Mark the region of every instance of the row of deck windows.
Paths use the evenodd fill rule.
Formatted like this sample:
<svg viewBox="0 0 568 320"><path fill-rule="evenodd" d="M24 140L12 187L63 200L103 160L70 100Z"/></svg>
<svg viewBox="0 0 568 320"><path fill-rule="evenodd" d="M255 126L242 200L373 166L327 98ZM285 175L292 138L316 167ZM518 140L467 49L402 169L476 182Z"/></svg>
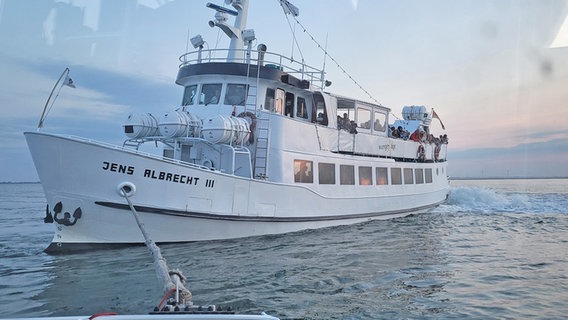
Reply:
<svg viewBox="0 0 568 320"><path fill-rule="evenodd" d="M186 106L195 104L196 102L201 105L218 104L221 102L221 93L223 85L220 83L215 83L211 84L201 84L201 90L198 95L198 85L192 85L185 87L182 105ZM227 105L244 106L246 102L247 94L247 86L244 84L230 84L227 84L223 104Z"/></svg>
<svg viewBox="0 0 568 320"><path fill-rule="evenodd" d="M326 126L329 124L327 111L323 97L319 94L304 96L296 95L295 93L278 88L267 88L264 101L264 109L276 113ZM220 104L238 106L246 106L248 90L247 84L233 83L227 83L224 87L224 83L208 83L199 85L189 85L185 87L182 106L198 105L216 105ZM357 102L353 100L337 98L337 123L338 129L348 129L353 126L367 132L385 132L387 120L386 110Z"/></svg>
<svg viewBox="0 0 568 320"><path fill-rule="evenodd" d="M421 184L433 182L433 172L432 168L395 168L377 167L363 166L359 166L356 174L354 165L343 165L339 164L339 185L384 185ZM294 162L294 182L299 183L314 183L314 165L313 161L295 159ZM317 183L322 184L336 184L336 165L333 163L317 163ZM436 176L440 173L436 169Z"/></svg>

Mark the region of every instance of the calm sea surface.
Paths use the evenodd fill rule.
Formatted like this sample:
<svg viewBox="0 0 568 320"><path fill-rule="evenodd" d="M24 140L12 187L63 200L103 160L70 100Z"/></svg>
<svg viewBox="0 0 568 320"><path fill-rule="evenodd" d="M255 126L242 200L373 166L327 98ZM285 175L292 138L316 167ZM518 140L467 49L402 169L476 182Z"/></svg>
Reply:
<svg viewBox="0 0 568 320"><path fill-rule="evenodd" d="M447 203L429 213L390 220L266 237L161 246L170 268L180 268L189 279L189 287L197 304L231 305L241 312L265 312L283 319L460 319L467 318L490 319L565 319L568 315L568 179L552 180L484 180L452 181L452 194ZM109 250L62 256L50 256L41 252L51 241L53 225L42 222L46 203L40 184L0 184L0 318L63 315L88 315L105 311L113 311L121 314L150 312L162 297L150 255L145 247Z"/></svg>

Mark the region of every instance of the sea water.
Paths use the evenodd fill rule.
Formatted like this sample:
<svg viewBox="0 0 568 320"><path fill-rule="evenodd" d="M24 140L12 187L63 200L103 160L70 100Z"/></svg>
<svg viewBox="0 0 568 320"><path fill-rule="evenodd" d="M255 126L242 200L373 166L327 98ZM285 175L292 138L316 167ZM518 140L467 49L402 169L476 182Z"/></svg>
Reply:
<svg viewBox="0 0 568 320"><path fill-rule="evenodd" d="M263 311L283 319L524 319L528 318L561 319L568 315L568 179L551 180L482 180L452 181L451 195L446 203L428 213L381 221L279 235L161 246L162 252L171 268L179 268L185 273L196 304L214 304L232 307L240 312L257 313ZM42 222L46 205L40 184L0 184L0 317L87 315L108 311L124 314L150 312L162 297L150 254L144 246L51 257L41 251L50 243L53 225Z"/></svg>

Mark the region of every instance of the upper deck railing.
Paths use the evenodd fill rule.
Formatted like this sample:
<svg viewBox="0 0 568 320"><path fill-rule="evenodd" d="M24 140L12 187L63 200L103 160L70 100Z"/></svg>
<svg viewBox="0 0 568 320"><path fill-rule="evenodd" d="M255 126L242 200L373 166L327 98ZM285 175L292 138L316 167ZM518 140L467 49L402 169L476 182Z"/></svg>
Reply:
<svg viewBox="0 0 568 320"><path fill-rule="evenodd" d="M308 65L302 61L298 61L276 53L268 52L250 51L246 49L241 50L244 58L233 60L226 59L229 49L208 49L197 51L189 52L180 56L179 60L181 61L180 68L189 65L214 62L219 63L243 63L248 64L249 62L254 65L259 65L259 56L261 66L276 68L293 76L301 80L307 80L315 86L319 87L323 83L325 71Z"/></svg>

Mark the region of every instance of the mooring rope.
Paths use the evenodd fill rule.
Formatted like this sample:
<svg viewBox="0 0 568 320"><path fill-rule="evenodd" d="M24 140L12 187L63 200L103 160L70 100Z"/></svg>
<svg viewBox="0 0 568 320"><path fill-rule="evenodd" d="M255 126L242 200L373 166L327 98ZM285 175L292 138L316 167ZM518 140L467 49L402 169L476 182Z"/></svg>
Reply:
<svg viewBox="0 0 568 320"><path fill-rule="evenodd" d="M179 291L179 297L181 298L181 302L188 305L192 305L192 294L184 285L186 278L181 272L180 270L175 269L170 271L165 260L162 255L160 249L150 237L147 232L143 223L140 219L136 210L129 197L129 194L125 186L120 189L122 196L126 199L140 230L144 237L146 245L150 251L154 259L154 264L159 281L162 283L164 295L171 295L172 291L175 290ZM176 287L175 282L179 285Z"/></svg>

